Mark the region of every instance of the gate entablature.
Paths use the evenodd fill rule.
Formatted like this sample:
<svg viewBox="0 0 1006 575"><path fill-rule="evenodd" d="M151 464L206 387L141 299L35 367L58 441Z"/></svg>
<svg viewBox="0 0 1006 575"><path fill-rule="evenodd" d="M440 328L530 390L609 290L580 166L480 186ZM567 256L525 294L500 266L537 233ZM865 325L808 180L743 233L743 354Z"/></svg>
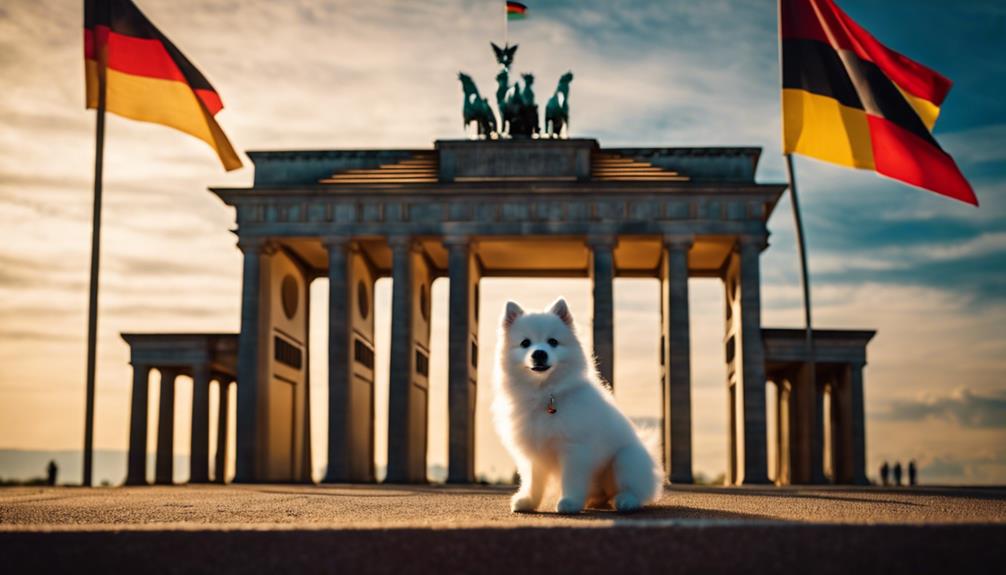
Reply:
<svg viewBox="0 0 1006 575"><path fill-rule="evenodd" d="M509 141L438 141L433 150L373 150L250 152L256 166L255 185L250 188L213 188L215 193L236 209L239 236L267 238L280 242L320 273L327 267L327 253L318 239L327 236L352 236L382 276L391 274L390 235L411 237L423 243L435 273L446 273L447 252L441 242L443 237L462 236L479 240L481 261L486 275L545 274L587 276L589 250L583 241L590 236L616 236L615 274L627 276L651 276L658 273L662 236L693 236L696 241L688 259L691 274L719 276L737 236L765 236L767 221L785 185L756 183L754 177L760 152L759 148L601 148L595 139ZM559 254L557 269L527 256L537 245L540 256ZM523 268L508 260L518 242L522 245Z"/></svg>

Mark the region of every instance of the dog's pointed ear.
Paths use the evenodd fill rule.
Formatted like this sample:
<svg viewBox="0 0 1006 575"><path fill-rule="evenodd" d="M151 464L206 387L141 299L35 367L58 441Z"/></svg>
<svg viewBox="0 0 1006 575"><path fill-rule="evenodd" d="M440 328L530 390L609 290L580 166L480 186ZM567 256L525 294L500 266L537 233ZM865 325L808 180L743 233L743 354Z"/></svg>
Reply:
<svg viewBox="0 0 1006 575"><path fill-rule="evenodd" d="M566 302L564 298L561 297L555 301L549 309L548 312L556 315L565 323L571 327L573 324L573 318Z"/></svg>
<svg viewBox="0 0 1006 575"><path fill-rule="evenodd" d="M507 300L502 318L502 324L504 328L509 328L514 322L518 318L524 315L524 311L515 301L508 301Z"/></svg>

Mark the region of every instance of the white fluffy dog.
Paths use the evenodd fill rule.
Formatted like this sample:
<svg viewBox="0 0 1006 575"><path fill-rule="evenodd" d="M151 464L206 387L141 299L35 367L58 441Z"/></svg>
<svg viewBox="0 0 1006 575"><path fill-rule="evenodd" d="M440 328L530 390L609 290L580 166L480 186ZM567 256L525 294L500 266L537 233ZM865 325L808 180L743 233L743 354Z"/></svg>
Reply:
<svg viewBox="0 0 1006 575"><path fill-rule="evenodd" d="M526 314L518 304L507 301L499 330L493 410L497 430L519 468L520 488L511 501L512 512L529 512L538 509L550 480L558 479L560 494L556 507L557 513L578 513L586 506L603 508L612 505L619 512L633 511L658 498L662 489L662 470L651 455L631 422L618 409L611 394L601 383L593 362L589 361L575 333L571 314L565 301L559 298L547 312Z"/></svg>

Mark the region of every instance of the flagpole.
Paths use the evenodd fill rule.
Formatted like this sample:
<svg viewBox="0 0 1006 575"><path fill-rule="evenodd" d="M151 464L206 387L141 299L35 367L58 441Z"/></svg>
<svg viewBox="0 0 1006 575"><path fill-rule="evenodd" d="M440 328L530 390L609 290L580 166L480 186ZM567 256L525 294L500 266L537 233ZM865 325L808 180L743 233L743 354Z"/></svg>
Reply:
<svg viewBox="0 0 1006 575"><path fill-rule="evenodd" d="M508 25L509 17L507 4L506 0L504 0L504 12L503 10L504 18L504 35L505 37L504 48L508 47Z"/></svg>
<svg viewBox="0 0 1006 575"><path fill-rule="evenodd" d="M105 46L97 46L98 101L96 121L94 186L89 301L87 348L86 396L83 469L82 486L91 486L93 479L93 449L96 355L97 331L98 283L103 176L103 161L106 106L105 71Z"/></svg>
<svg viewBox="0 0 1006 575"><path fill-rule="evenodd" d="M798 197L793 158L791 153L785 153L789 187L796 232L797 245L800 262L804 309L805 331L805 346L807 354L807 365L809 373L809 384L816 387L816 373L814 340L812 323L811 298L804 231Z"/></svg>

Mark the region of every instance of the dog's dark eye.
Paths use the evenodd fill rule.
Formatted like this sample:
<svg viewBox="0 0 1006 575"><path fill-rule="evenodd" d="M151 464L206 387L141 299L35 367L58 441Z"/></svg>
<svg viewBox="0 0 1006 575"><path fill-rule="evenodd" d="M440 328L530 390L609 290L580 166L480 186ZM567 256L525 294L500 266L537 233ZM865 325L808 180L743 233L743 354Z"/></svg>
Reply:
<svg viewBox="0 0 1006 575"><path fill-rule="evenodd" d="M552 348L557 347L559 343L555 338L550 338L546 341Z"/></svg>
<svg viewBox="0 0 1006 575"><path fill-rule="evenodd" d="M526 348L530 347L531 343L532 342L528 339L526 338L521 341L520 345L522 348Z"/></svg>

